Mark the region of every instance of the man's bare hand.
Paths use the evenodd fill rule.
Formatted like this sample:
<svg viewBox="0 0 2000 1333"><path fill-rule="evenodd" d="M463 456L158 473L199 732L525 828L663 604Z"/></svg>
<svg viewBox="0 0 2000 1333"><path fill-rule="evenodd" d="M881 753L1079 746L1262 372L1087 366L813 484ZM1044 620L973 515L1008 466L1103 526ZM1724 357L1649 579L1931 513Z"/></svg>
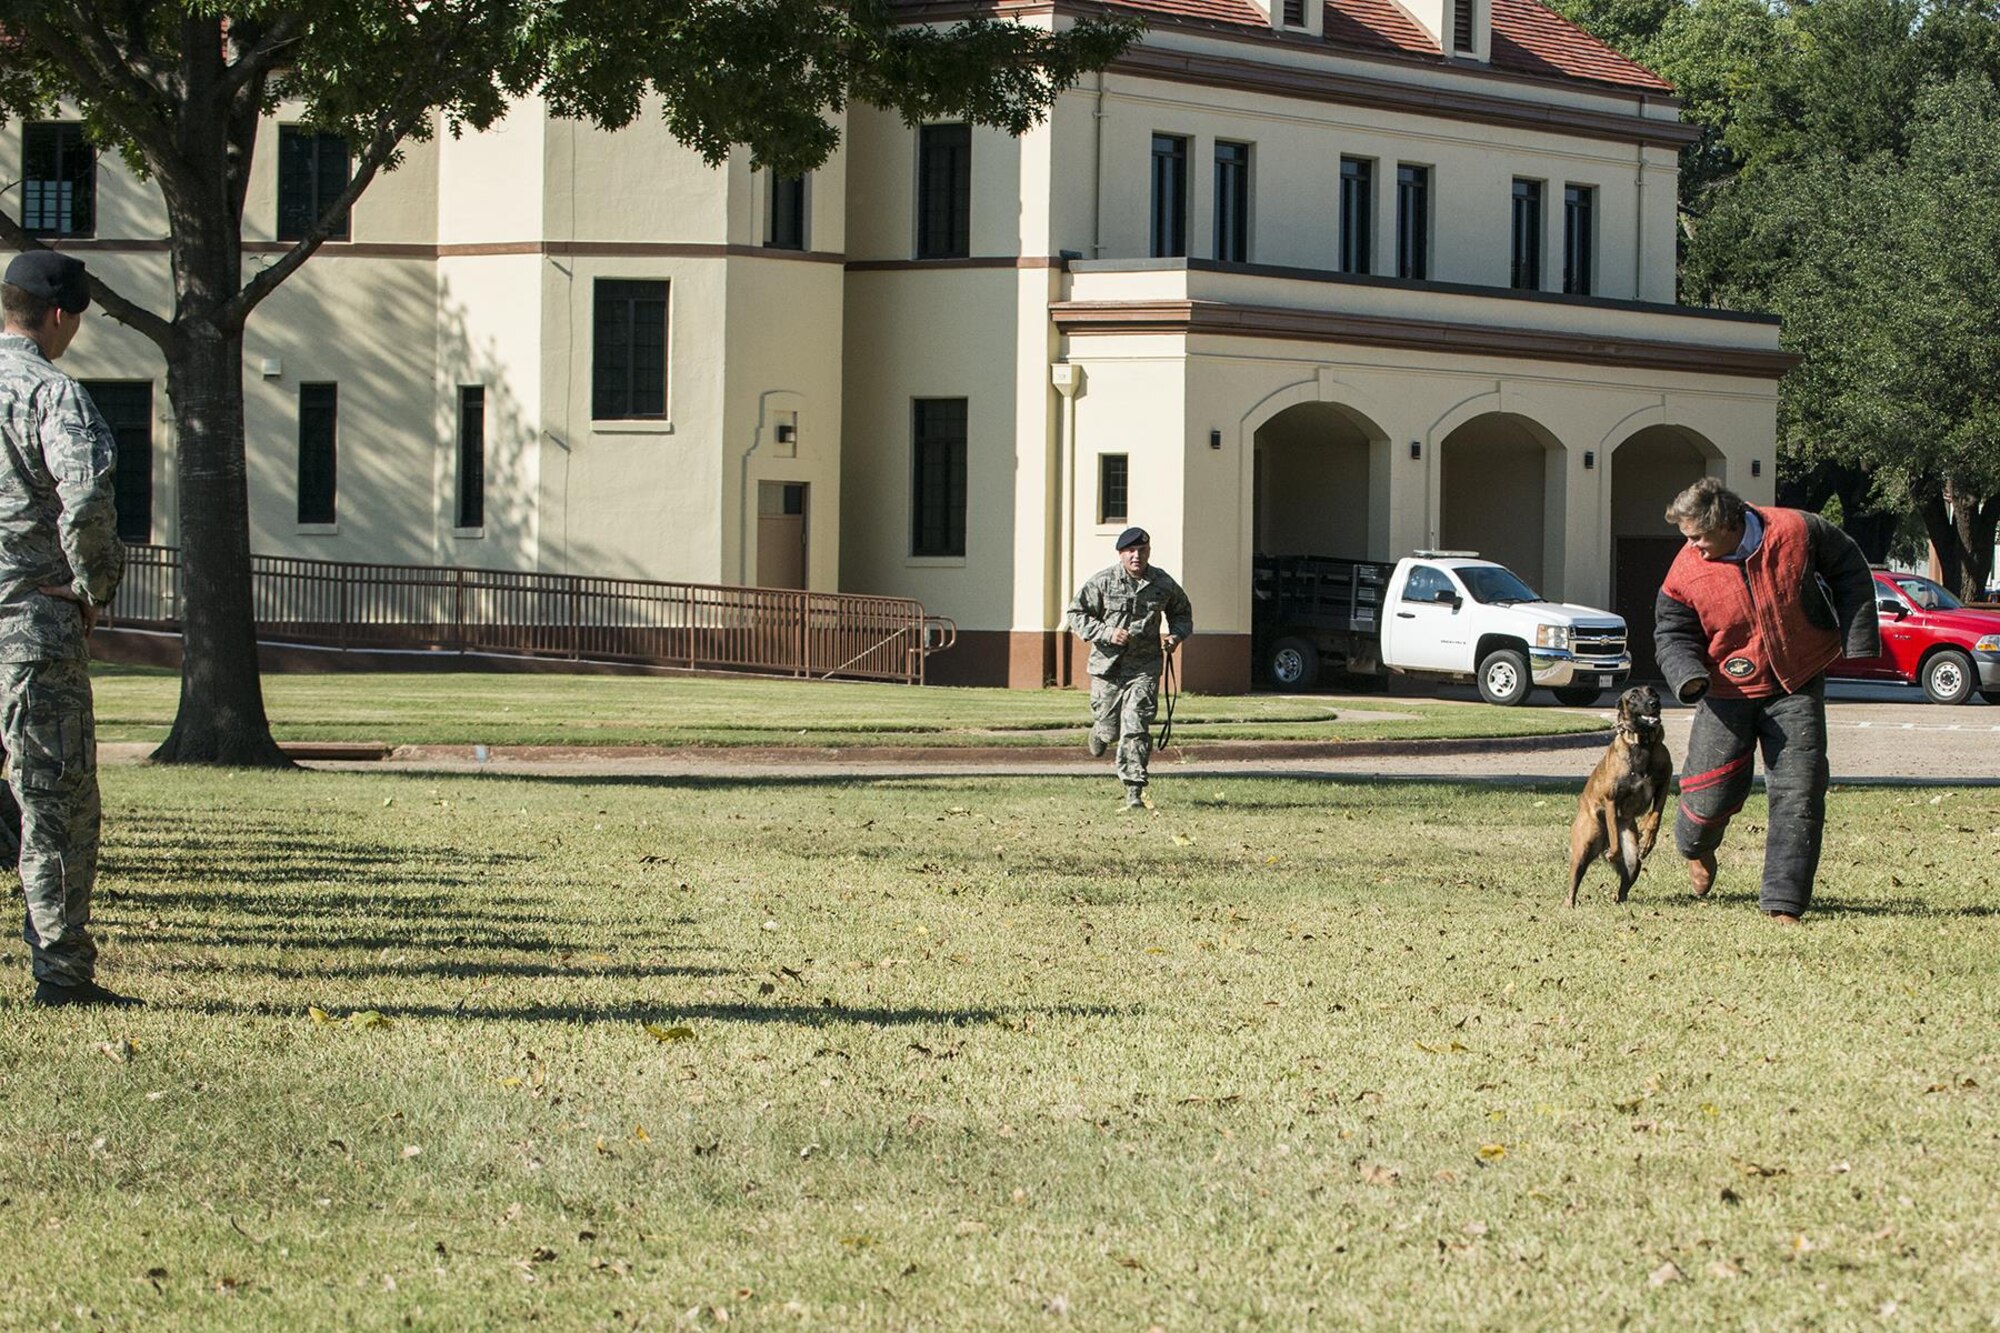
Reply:
<svg viewBox="0 0 2000 1333"><path fill-rule="evenodd" d="M96 606L78 596L71 587L59 586L39 587L38 591L44 595L70 602L78 606L83 620L84 633L87 638L91 636L99 620L99 611Z"/></svg>
<svg viewBox="0 0 2000 1333"><path fill-rule="evenodd" d="M1130 639L1130 634L1128 630L1123 628L1114 628L1109 632L1108 637L1111 643L1121 646L1126 645Z"/></svg>
<svg viewBox="0 0 2000 1333"><path fill-rule="evenodd" d="M1179 645L1182 640L1176 635L1170 634L1165 637L1163 644L1163 648L1164 652L1170 655Z"/></svg>

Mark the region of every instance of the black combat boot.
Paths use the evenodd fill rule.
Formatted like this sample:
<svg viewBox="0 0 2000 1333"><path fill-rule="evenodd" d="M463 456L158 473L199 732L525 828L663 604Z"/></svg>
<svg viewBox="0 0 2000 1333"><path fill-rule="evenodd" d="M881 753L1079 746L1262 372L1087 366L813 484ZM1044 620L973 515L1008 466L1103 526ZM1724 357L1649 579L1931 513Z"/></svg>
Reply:
<svg viewBox="0 0 2000 1333"><path fill-rule="evenodd" d="M99 1006L119 1008L143 1007L145 1002L138 998L119 994L90 981L69 985L44 980L37 983L33 1001L35 1005L48 1008L71 1006Z"/></svg>

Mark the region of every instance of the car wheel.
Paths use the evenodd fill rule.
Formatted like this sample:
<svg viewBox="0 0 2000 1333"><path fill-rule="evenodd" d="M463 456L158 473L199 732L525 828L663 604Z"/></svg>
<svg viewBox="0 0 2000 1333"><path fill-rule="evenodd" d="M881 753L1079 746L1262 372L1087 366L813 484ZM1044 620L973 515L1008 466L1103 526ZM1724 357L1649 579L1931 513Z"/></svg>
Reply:
<svg viewBox="0 0 2000 1333"><path fill-rule="evenodd" d="M1272 683L1287 689L1309 689L1316 683L1319 673L1319 656L1316 648L1308 641L1297 637L1288 636L1278 640L1273 644L1266 661L1267 673Z"/></svg>
<svg viewBox="0 0 2000 1333"><path fill-rule="evenodd" d="M1554 697L1562 704L1574 707L1584 707L1595 703L1602 691L1594 686L1569 686L1553 688Z"/></svg>
<svg viewBox="0 0 2000 1333"><path fill-rule="evenodd" d="M1490 704L1509 706L1524 703L1533 684L1525 654L1515 649L1499 649L1487 655L1479 665L1477 675L1478 689L1483 699Z"/></svg>
<svg viewBox="0 0 2000 1333"><path fill-rule="evenodd" d="M1945 650L1937 653L1925 662L1921 670L1921 683L1927 696L1933 703L1956 704L1968 702L1976 686L1973 662L1965 653L1955 650Z"/></svg>

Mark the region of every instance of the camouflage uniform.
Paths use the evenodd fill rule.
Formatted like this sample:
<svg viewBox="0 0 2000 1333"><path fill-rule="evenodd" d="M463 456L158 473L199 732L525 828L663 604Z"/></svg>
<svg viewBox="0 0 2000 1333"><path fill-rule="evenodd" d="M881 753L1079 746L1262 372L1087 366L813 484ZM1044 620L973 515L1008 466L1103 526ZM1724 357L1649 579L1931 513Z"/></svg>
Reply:
<svg viewBox="0 0 2000 1333"><path fill-rule="evenodd" d="M21 812L19 865L27 906L25 931L36 979L72 987L92 981L96 948L87 931L100 828L93 707L83 612L77 602L39 591L54 586L100 606L111 599L124 568L124 549L117 536L113 489L113 434L78 383L55 368L32 340L0 333L0 739L8 756L8 784Z"/></svg>
<svg viewBox="0 0 2000 1333"><path fill-rule="evenodd" d="M1183 642L1193 633L1192 610L1186 594L1172 577L1157 567L1149 567L1144 577L1136 580L1117 564L1089 578L1066 611L1072 632L1092 646L1087 668L1090 675L1094 737L1116 747L1117 774L1129 790L1144 788L1152 746L1150 727L1156 715L1159 679L1164 667L1160 627ZM1123 627L1131 635L1123 646L1110 641L1110 632Z"/></svg>

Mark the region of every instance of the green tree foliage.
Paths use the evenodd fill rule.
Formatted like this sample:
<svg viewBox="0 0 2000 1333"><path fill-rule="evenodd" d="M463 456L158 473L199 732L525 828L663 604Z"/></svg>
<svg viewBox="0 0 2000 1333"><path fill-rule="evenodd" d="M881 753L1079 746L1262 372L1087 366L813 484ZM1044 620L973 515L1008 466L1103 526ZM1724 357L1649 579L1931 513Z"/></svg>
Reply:
<svg viewBox="0 0 2000 1333"><path fill-rule="evenodd" d="M1559 0L1571 17L1676 83L1688 116L1707 129L1682 160L1683 294L1699 303L1775 312L1785 319L1785 343L1806 359L1781 385L1780 469L1794 492L1813 505L1838 494L1852 530L1879 556L1905 512L1919 515L1950 580L1971 592L1990 574L1995 514L2000 512L2000 434L1989 395L1999 350L1993 273L2000 268L2000 178L1995 175L1994 90L2000 86L2000 8L1988 0Z"/></svg>
<svg viewBox="0 0 2000 1333"><path fill-rule="evenodd" d="M157 312L92 277L97 303L161 347L175 422L184 600L184 663L180 709L159 760L277 765L257 675L250 584L241 351L245 320L322 244L337 221L411 140L488 128L519 98L539 94L556 114L616 129L655 107L674 136L715 165L741 144L759 164L791 174L825 162L838 138L826 115L856 98L919 118L958 118L1020 134L1038 121L1060 90L1113 59L1138 33L1130 20L1082 19L1058 33L1008 22L969 21L947 28L901 25L889 0L240 0L226 6L211 0L0 0L0 119L48 116L62 105L82 114L91 138L158 184L169 220L173 308ZM352 182L290 251L246 280L242 262L243 209L259 123L283 102L301 106L300 122L345 135L352 155ZM0 238L22 249L39 245L0 207Z"/></svg>

